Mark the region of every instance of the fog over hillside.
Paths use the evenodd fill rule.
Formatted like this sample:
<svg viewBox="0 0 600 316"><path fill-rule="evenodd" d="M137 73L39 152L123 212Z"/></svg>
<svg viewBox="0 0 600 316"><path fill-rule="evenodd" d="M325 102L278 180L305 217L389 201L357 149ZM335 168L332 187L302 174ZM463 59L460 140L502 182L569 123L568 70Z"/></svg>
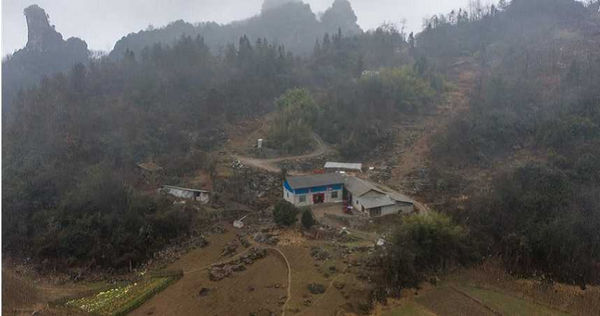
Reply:
<svg viewBox="0 0 600 316"><path fill-rule="evenodd" d="M3 41L16 49L2 60L2 314L63 315L456 315L600 315L600 0L498 0L497 5L481 0L418 1L390 0L148 0L16 1L5 3L5 14L27 24L27 34L4 24ZM396 22L407 17L406 29Z"/></svg>
<svg viewBox="0 0 600 316"><path fill-rule="evenodd" d="M26 42L27 29L23 16L23 9L32 4L37 4L46 10L52 18L51 22L66 37L78 37L84 39L92 50L110 51L118 39L129 33L145 29L150 25L160 27L179 19L189 22L214 21L218 23L226 23L247 18L260 13L263 0L206 0L194 2L183 0L164 1L160 0L132 0L128 1L100 0L71 1L67 0L11 0L2 2L2 55L4 56L24 46ZM448 12L455 8L468 6L468 0L350 0L358 18L358 24L364 29L373 29L385 21L398 23L405 19L407 28L412 31L419 31L424 17L443 12ZM332 4L333 0L306 0L314 12L322 12ZM282 1L268 1L271 5Z"/></svg>

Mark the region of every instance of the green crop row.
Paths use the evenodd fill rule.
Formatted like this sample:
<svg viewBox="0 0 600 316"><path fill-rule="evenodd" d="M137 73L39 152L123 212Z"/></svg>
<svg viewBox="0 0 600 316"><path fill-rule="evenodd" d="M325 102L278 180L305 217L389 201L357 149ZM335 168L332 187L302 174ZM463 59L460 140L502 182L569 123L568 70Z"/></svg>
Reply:
<svg viewBox="0 0 600 316"><path fill-rule="evenodd" d="M51 302L52 305L61 305L82 310L91 314L98 315L125 315L140 306L146 301L167 287L174 282L180 279L183 275L183 271L160 271L148 273L148 277L137 282L127 284L116 287L106 287L100 290L90 291L74 296L64 298Z"/></svg>

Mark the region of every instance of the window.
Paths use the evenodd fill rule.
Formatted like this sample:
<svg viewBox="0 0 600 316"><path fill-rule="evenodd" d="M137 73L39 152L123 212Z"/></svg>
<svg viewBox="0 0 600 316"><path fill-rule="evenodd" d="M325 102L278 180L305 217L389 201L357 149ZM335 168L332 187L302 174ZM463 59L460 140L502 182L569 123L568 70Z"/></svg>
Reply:
<svg viewBox="0 0 600 316"><path fill-rule="evenodd" d="M302 203L306 202L306 195L299 195L299 202Z"/></svg>
<svg viewBox="0 0 600 316"><path fill-rule="evenodd" d="M289 192L286 192L286 197L289 198Z"/></svg>
<svg viewBox="0 0 600 316"><path fill-rule="evenodd" d="M331 198L333 199L337 199L338 197L338 191L332 191L331 194Z"/></svg>

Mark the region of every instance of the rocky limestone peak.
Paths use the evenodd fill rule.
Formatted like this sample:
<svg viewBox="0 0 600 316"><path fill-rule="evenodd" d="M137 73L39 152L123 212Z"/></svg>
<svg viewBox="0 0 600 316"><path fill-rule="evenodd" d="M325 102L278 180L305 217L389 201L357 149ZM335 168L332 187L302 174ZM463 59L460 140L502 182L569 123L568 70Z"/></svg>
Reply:
<svg viewBox="0 0 600 316"><path fill-rule="evenodd" d="M281 6L290 3L299 3L302 1L298 0L264 0L264 1L262 5L262 12L280 7Z"/></svg>
<svg viewBox="0 0 600 316"><path fill-rule="evenodd" d="M54 27L49 24L49 18L44 9L43 9L36 5L32 5L24 9L24 14L26 18L28 30L28 41L26 47L27 50L43 51L54 47L61 44L63 41L62 35L55 30Z"/></svg>
<svg viewBox="0 0 600 316"><path fill-rule="evenodd" d="M321 21L328 29L335 30L340 28L346 33L353 34L361 32L360 28L357 24L357 17L349 1L347 0L335 0L330 8L325 11L321 17Z"/></svg>

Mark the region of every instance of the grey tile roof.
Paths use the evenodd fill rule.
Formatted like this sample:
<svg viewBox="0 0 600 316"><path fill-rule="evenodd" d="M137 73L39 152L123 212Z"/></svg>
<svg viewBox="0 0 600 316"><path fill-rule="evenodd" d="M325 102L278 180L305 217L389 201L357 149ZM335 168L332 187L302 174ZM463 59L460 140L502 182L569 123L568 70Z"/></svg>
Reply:
<svg viewBox="0 0 600 316"><path fill-rule="evenodd" d="M359 178L351 176L346 177L344 185L347 190L353 194L351 195L358 197L372 190L382 193L385 193L381 189L377 188L374 184Z"/></svg>
<svg viewBox="0 0 600 316"><path fill-rule="evenodd" d="M387 187L357 177L334 173L322 174L300 176L290 176L286 178L289 185L292 189L299 189L338 184L343 184L345 189L352 193L354 197L358 198L371 191L374 191L380 194L380 196L360 199L362 200L372 199L371 205L386 203L380 206L395 204L397 202L414 203L412 199ZM379 206L371 206L367 208L378 207Z"/></svg>
<svg viewBox="0 0 600 316"><path fill-rule="evenodd" d="M196 192L209 193L210 191L198 189L187 188L175 186L169 185L162 185L162 188L165 189L173 189L187 191Z"/></svg>
<svg viewBox="0 0 600 316"><path fill-rule="evenodd" d="M360 163L351 163L331 162L326 162L324 166L325 169L339 169L356 170L361 171L362 169L362 164Z"/></svg>
<svg viewBox="0 0 600 316"><path fill-rule="evenodd" d="M292 189L299 189L330 185L339 184L344 184L344 176L334 173L329 174L321 174L302 176L291 176L286 178L289 185Z"/></svg>
<svg viewBox="0 0 600 316"><path fill-rule="evenodd" d="M354 196L359 197L371 191L377 192L387 196L391 199L399 202L414 203L412 199L407 196L382 185L371 182L357 177L350 176L346 177L345 186L346 190L350 191Z"/></svg>
<svg viewBox="0 0 600 316"><path fill-rule="evenodd" d="M360 204L366 208L367 209L369 209L378 207L382 207L391 205L395 205L397 202L388 196L383 194L381 195L376 197L372 197L360 198Z"/></svg>

